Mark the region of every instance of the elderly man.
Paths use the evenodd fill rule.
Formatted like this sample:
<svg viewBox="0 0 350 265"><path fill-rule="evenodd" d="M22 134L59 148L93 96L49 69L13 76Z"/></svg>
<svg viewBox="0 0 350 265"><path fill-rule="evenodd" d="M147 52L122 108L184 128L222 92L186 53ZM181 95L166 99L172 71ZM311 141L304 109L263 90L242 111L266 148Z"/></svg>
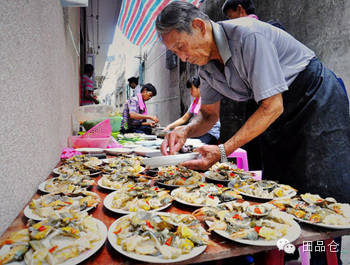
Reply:
<svg viewBox="0 0 350 265"><path fill-rule="evenodd" d="M341 201L350 202L350 130L349 109L345 92L333 74L316 58L315 53L286 32L263 22L247 17L215 23L196 7L186 2L178 1L167 5L156 18L156 28L164 44L184 61L201 66L200 75L202 83L201 88L202 102L201 113L188 125L175 130L167 135L161 147L163 154L173 154L180 149L188 137L200 136L208 131L219 118L219 100L226 97L239 101L246 101L253 98L259 104L258 108L238 131L226 142L220 146L207 145L198 149L201 155L199 159L184 163L186 167L205 170L219 160L225 161L227 155L259 135L262 135L264 176L294 186L301 192L317 193L324 197L332 196Z"/></svg>

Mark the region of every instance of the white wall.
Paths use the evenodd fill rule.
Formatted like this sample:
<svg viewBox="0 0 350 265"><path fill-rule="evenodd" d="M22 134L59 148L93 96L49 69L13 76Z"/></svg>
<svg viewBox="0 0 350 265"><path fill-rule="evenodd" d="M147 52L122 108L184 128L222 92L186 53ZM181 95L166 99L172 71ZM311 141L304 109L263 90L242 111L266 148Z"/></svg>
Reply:
<svg viewBox="0 0 350 265"><path fill-rule="evenodd" d="M166 50L165 46L159 41L151 50L148 54L145 62L144 83L151 83L157 88L157 96L153 98L146 103L149 114L155 115L159 118L161 126L165 126L180 117L181 113L180 106L179 72L179 66L171 70L166 69L166 58L165 54Z"/></svg>
<svg viewBox="0 0 350 265"><path fill-rule="evenodd" d="M0 87L0 111L1 115L0 138L1 147L0 152L0 234L4 231L37 190L38 184L44 180L58 161L61 150L66 144L67 136L71 134L71 113L74 107L78 107L79 89L79 59L73 46L70 29L79 49L79 8L62 8L59 0L24 1L20 0L3 0L0 5Z"/></svg>

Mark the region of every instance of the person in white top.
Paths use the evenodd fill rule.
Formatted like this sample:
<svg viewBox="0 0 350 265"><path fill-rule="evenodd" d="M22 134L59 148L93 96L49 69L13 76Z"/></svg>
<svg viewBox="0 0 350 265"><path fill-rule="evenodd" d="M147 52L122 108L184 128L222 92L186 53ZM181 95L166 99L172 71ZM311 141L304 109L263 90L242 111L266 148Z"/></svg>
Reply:
<svg viewBox="0 0 350 265"><path fill-rule="evenodd" d="M139 93L141 92L141 86L138 84L139 80L138 82L138 77L132 77L128 79L129 85L133 90L133 96L135 96Z"/></svg>

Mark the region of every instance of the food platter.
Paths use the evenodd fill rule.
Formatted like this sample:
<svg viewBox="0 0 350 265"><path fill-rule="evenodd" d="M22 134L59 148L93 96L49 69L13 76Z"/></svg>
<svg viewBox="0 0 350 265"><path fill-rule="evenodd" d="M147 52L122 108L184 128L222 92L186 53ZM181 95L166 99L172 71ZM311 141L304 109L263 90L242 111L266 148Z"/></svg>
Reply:
<svg viewBox="0 0 350 265"><path fill-rule="evenodd" d="M165 259L160 256L142 255L134 252L130 252L123 250L122 246L117 244L117 237L114 232L117 226L126 219L131 217L134 214L129 214L118 219L110 225L108 232L108 239L113 248L120 253L128 257L139 261L153 263L157 263L162 264L179 262L187 260L197 256L204 252L207 247L206 245L194 247L188 254L181 254L178 258L170 259ZM170 215L167 213L162 213L158 212L159 215Z"/></svg>
<svg viewBox="0 0 350 265"><path fill-rule="evenodd" d="M46 184L52 179L47 179L47 180L39 184L38 189L39 190L42 192L47 193L52 193L48 191L45 189ZM82 187L78 190L83 190L87 188L91 188L93 186L91 185L87 186L89 187L83 188Z"/></svg>
<svg viewBox="0 0 350 265"><path fill-rule="evenodd" d="M112 155L128 154L129 154L133 152L133 150L129 148L108 148L110 149L105 149L105 152Z"/></svg>
<svg viewBox="0 0 350 265"><path fill-rule="evenodd" d="M196 188L194 192L185 189L194 186L183 186L176 189L172 190L171 195L176 201L185 205L196 207L215 206L221 203L221 196L225 193L223 187L217 187L213 184L202 183ZM227 189L226 192L231 192L231 196L225 201L233 200L241 198L236 191L231 190ZM196 200L197 198L197 202L193 202L187 201L184 199ZM211 194L216 194L214 193L218 193L221 195L216 195L212 196ZM182 194L185 199L181 198L181 192ZM233 196L237 195L237 197Z"/></svg>
<svg viewBox="0 0 350 265"><path fill-rule="evenodd" d="M98 230L100 234L100 240L94 243L94 247L90 249L73 258L69 259L62 263L59 264L61 265L71 265L78 264L87 259L98 251L104 244L106 240L108 233L106 225L101 221L95 218L92 218L96 223ZM26 265L25 261L24 260L19 262L13 262L7 264L11 265ZM3 248L0 250L4 250Z"/></svg>
<svg viewBox="0 0 350 265"><path fill-rule="evenodd" d="M87 175L85 176L88 176L95 177L102 173L102 171L99 171L91 173ZM55 167L52 171L53 173L57 175L59 175L63 174L59 172L59 169L60 167L56 168ZM98 165L102 164L103 161L99 161L102 162Z"/></svg>
<svg viewBox="0 0 350 265"><path fill-rule="evenodd" d="M220 230L214 230L216 233L225 238L239 243L256 246L276 246L278 240L263 240L261 239L257 240L253 240L234 238L230 237L230 236L227 232ZM282 238L289 240L287 241L292 242L299 238L299 237L301 233L301 229L297 222L293 220L290 221L291 225L288 229L288 230L287 234ZM288 214L281 212L280 214L285 218L291 218ZM209 221L205 221L208 226L209 226L213 223Z"/></svg>
<svg viewBox="0 0 350 265"><path fill-rule="evenodd" d="M123 214L128 214L132 213L132 212L120 209L117 209L113 207L112 208L112 204L113 198L118 191L114 191L106 196L103 203L106 208L111 211L116 213ZM165 205L158 208L154 210L150 210L149 212L154 212L161 211L171 206L172 202L166 204Z"/></svg>
<svg viewBox="0 0 350 265"><path fill-rule="evenodd" d="M24 210L24 214L27 218L32 219L38 221L40 221L46 219L46 217L43 217L37 214L31 209L29 205L27 205ZM91 195L98 199L95 204L79 212L85 212L89 211L97 206L100 200L99 198L100 198L98 194L91 192L84 192L88 195ZM44 195L42 196L46 196L48 195ZM57 212L61 212L60 210ZM56 212L57 211L53 210L54 211ZM64 206L63 209L65 208Z"/></svg>
<svg viewBox="0 0 350 265"><path fill-rule="evenodd" d="M295 191L291 191L288 195L281 197L261 197L253 195L240 191L238 191L239 193L240 194L244 196L256 199L262 200L266 200L283 199L290 198L296 195L298 193Z"/></svg>
<svg viewBox="0 0 350 265"><path fill-rule="evenodd" d="M321 223L317 223L306 220L299 218L296 217L292 215L294 219L298 221L299 222L305 223L316 226L325 228L336 229L350 229L350 224L348 225L333 225Z"/></svg>

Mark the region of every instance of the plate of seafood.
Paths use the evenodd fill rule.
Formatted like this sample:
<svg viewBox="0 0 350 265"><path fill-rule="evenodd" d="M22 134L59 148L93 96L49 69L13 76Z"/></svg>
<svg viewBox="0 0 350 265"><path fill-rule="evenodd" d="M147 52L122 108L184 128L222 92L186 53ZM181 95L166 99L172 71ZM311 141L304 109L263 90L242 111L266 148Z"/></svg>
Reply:
<svg viewBox="0 0 350 265"><path fill-rule="evenodd" d="M166 167L161 167L158 172L156 181L157 185L163 186L164 187L174 189L172 188L177 188L181 186L191 185L200 182L204 182L204 177L199 173L195 171L182 166L170 166Z"/></svg>
<svg viewBox="0 0 350 265"><path fill-rule="evenodd" d="M141 185L150 184L151 182L152 181L145 176L140 174L129 175L111 174L107 174L102 176L97 182L98 186L104 189L110 190L112 191L119 190L123 187L125 186L125 187L129 188L136 185Z"/></svg>
<svg viewBox="0 0 350 265"><path fill-rule="evenodd" d="M58 175L69 175L67 176L77 175L96 176L101 173L100 167L99 167L102 163L103 162L99 159L95 157L88 157L84 156L84 157L67 160L63 165L54 169L53 168L53 173L57 174Z"/></svg>
<svg viewBox="0 0 350 265"><path fill-rule="evenodd" d="M247 184L248 182L249 179L251 183L255 180L253 178L255 175L255 173L247 171L240 169L234 164L229 162L225 163L222 163L216 162L210 169L204 173L206 178L212 181L223 183L227 183L234 179L239 178L243 180L247 180Z"/></svg>
<svg viewBox="0 0 350 265"><path fill-rule="evenodd" d="M22 260L24 261L8 264L55 264L68 265L77 264L87 259L102 247L107 237L107 229L103 222L90 216L85 213L66 213L59 217L46 219L37 223L31 223L28 228L13 232L5 241L0 250L0 260L9 262Z"/></svg>
<svg viewBox="0 0 350 265"><path fill-rule="evenodd" d="M181 214L176 214L157 212L150 212L141 211L124 216L116 220L110 227L108 231L108 239L114 249L126 256L139 261L164 264L178 262L190 259L200 254L205 251L209 240L206 232L197 219L191 215Z"/></svg>
<svg viewBox="0 0 350 265"><path fill-rule="evenodd" d="M55 178L51 178L41 183L38 188L41 191L45 193L58 193L60 192L65 193L69 193L81 191L83 189L89 188L96 182L90 178L86 176L74 176L68 177L65 175L59 175L61 176Z"/></svg>
<svg viewBox="0 0 350 265"><path fill-rule="evenodd" d="M238 194L238 192L231 188L224 187L220 184L204 183L199 183L193 185L181 187L173 190L171 194L175 200L183 204L196 207L211 206L215 206L221 203L238 199L242 199L242 196Z"/></svg>
<svg viewBox="0 0 350 265"><path fill-rule="evenodd" d="M290 215L280 211L272 205L267 203L263 204L251 205L247 202L239 202L233 201L231 202L224 203L214 207L203 207L193 212L193 216L201 216L209 227L209 231L213 230L218 234L227 239L235 241L244 244L259 246L276 246L278 239L285 238L291 242L295 241L300 235L301 231L300 226L293 219Z"/></svg>
<svg viewBox="0 0 350 265"><path fill-rule="evenodd" d="M125 154L129 154L133 152L133 150L129 148L108 148L110 149L105 149L106 153L113 155Z"/></svg>
<svg viewBox="0 0 350 265"><path fill-rule="evenodd" d="M122 193L120 190L113 192L105 197L104 202L104 206L109 210L117 213L124 214L128 214L139 210L150 211L160 211L170 206L172 202L173 198L169 194L169 192L161 188L154 186L153 187L146 185L142 186L133 186L126 188L122 189Z"/></svg>
<svg viewBox="0 0 350 265"><path fill-rule="evenodd" d="M297 193L295 189L288 185L280 184L274 181L266 180L261 180L253 183L252 184L240 187L237 188L237 191L242 195L256 199L271 200L279 198L290 198L296 195Z"/></svg>
<svg viewBox="0 0 350 265"><path fill-rule="evenodd" d="M124 175L127 174L135 174L143 171L144 169L141 165L142 158L136 156L134 157L129 157L121 156L119 157L111 158L104 161L107 162L103 167L102 165L102 170L107 173L116 173Z"/></svg>
<svg viewBox="0 0 350 265"><path fill-rule="evenodd" d="M50 194L45 195L41 196L37 199L33 199L29 204L24 210L24 215L28 218L35 220L42 220L52 216L72 211L81 212L88 211L92 209L97 206L100 201L99 196L95 193L87 191L82 191L82 192L67 194L62 193Z"/></svg>
<svg viewBox="0 0 350 265"><path fill-rule="evenodd" d="M298 221L321 227L329 228L334 229L350 229L350 205L347 203L338 203L335 199L330 197L326 198L322 198L316 194L305 193L290 199L277 200L270 202L281 210L285 211L294 217Z"/></svg>

